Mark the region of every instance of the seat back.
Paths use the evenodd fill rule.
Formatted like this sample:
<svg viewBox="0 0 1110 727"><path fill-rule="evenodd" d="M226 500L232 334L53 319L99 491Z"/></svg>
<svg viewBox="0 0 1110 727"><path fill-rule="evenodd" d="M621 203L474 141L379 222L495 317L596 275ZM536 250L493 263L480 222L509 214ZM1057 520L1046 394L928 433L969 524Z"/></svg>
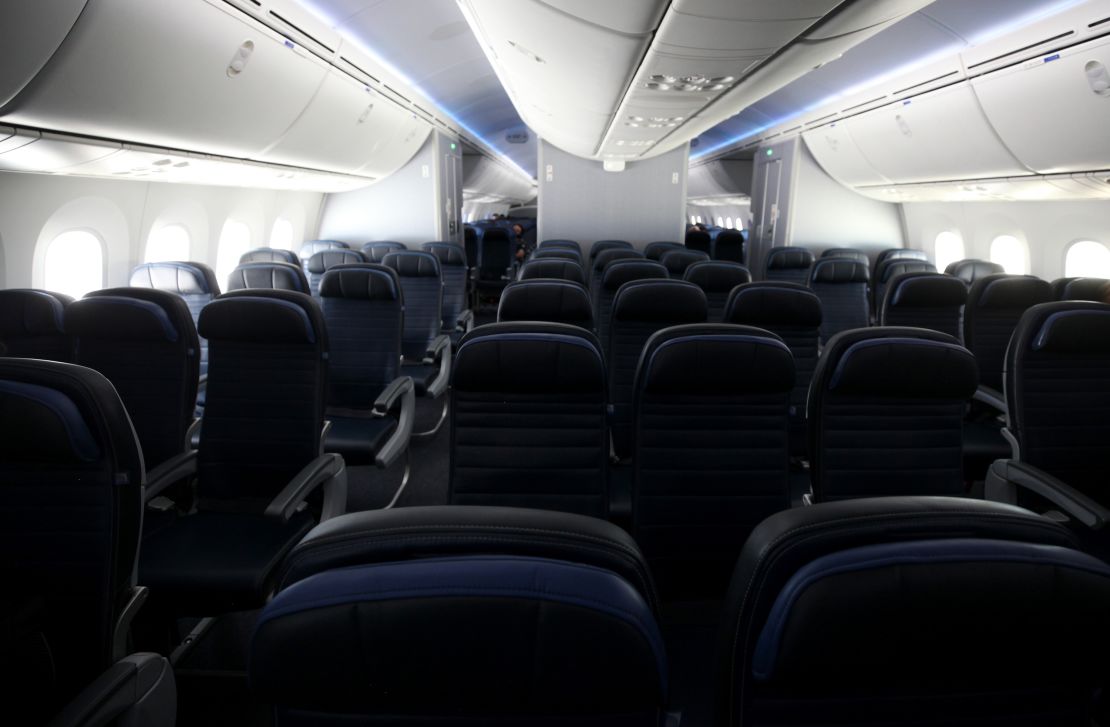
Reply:
<svg viewBox="0 0 1110 727"><path fill-rule="evenodd" d="M237 266L228 277L227 291L248 290L284 290L306 294L310 294L310 285L304 270L300 267L285 263L248 263Z"/></svg>
<svg viewBox="0 0 1110 727"><path fill-rule="evenodd" d="M542 258L530 260L521 267L519 280L542 279L553 279L564 280L585 285L585 276L579 263L569 259Z"/></svg>
<svg viewBox="0 0 1110 727"><path fill-rule="evenodd" d="M319 454L323 419L328 341L327 331L318 302L306 294L276 288L230 291L208 305L201 314L200 333L210 341L210 359L205 414L198 450L198 492L201 508L228 503L217 507L260 511L299 471Z"/></svg>
<svg viewBox="0 0 1110 727"><path fill-rule="evenodd" d="M826 345L815 371L808 398L810 472L815 500L829 500L887 495L956 495L964 493L962 438L964 413L978 382L975 358L952 336L924 329L887 327L847 331L834 336Z"/></svg>
<svg viewBox="0 0 1110 727"><path fill-rule="evenodd" d="M467 266L472 269L478 267L480 251L479 237L476 229L470 226L464 226L464 249L466 253Z"/></svg>
<svg viewBox="0 0 1110 727"><path fill-rule="evenodd" d="M1013 332L1024 312L1032 306L1053 300L1050 283L1031 276L1014 276L998 273L976 280L970 287L964 311L963 328L963 344L974 354L979 366L980 383L1001 392L1003 386L1002 373L1005 354Z"/></svg>
<svg viewBox="0 0 1110 727"><path fill-rule="evenodd" d="M588 290L590 294L591 300L597 300L599 290L605 269L616 260L639 260L644 258L643 253L630 247L616 247L602 251L592 258L591 268L588 272Z"/></svg>
<svg viewBox="0 0 1110 727"><path fill-rule="evenodd" d="M1053 296L1053 300L1066 300L1065 296L1065 292L1068 284L1075 280L1080 279L1076 277L1065 277L1052 280L1050 284L1051 286Z"/></svg>
<svg viewBox="0 0 1110 727"><path fill-rule="evenodd" d="M1061 300L1077 301L1110 302L1110 280L1102 278L1077 278L1068 282L1064 289Z"/></svg>
<svg viewBox="0 0 1110 727"><path fill-rule="evenodd" d="M932 273L936 272L935 266L927 261L897 258L889 258L877 264L876 271L872 281L871 294L871 309L878 316L882 308L887 288L892 280L899 275L918 272Z"/></svg>
<svg viewBox="0 0 1110 727"><path fill-rule="evenodd" d="M964 281L969 286L980 278L1005 272L1003 266L997 263L976 259L965 259L951 263L945 268L945 273L956 277Z"/></svg>
<svg viewBox="0 0 1110 727"><path fill-rule="evenodd" d="M453 363L451 389L451 446L449 500L452 504L478 504L541 508L605 517L608 511L605 365L596 337L579 327L553 323L491 323L474 329L463 337Z"/></svg>
<svg viewBox="0 0 1110 727"><path fill-rule="evenodd" d="M815 263L811 269L809 287L821 298L823 313L821 332L822 341L826 341L839 332L851 329L865 327L869 324L868 285L869 269L865 263L846 258L824 257Z"/></svg>
<svg viewBox="0 0 1110 727"><path fill-rule="evenodd" d="M297 255L294 251L267 247L260 247L248 251L241 256L239 260L239 264L255 262L282 262L300 266L301 262Z"/></svg>
<svg viewBox="0 0 1110 727"><path fill-rule="evenodd" d="M128 283L130 287L164 290L181 296L189 308L195 327L198 323L201 310L213 299L220 294L221 289L214 272L210 267L201 263L189 262L163 262L161 263L146 263L135 267L132 271ZM200 337L200 372L202 376L207 373L208 347L206 339Z"/></svg>
<svg viewBox="0 0 1110 727"><path fill-rule="evenodd" d="M867 253L855 248L831 248L823 251L821 255L821 259L828 258L833 258L853 260L864 264L870 266L870 261Z"/></svg>
<svg viewBox="0 0 1110 727"><path fill-rule="evenodd" d="M880 252L876 259L876 270L885 261L890 259L911 260L918 260L928 262L929 258L926 252L922 250L907 248L890 248Z"/></svg>
<svg viewBox="0 0 1110 727"><path fill-rule="evenodd" d="M685 245L681 242L665 241L655 241L647 244L643 250L644 254L647 259L656 261L660 260L663 254L672 250L681 250L686 249Z"/></svg>
<svg viewBox="0 0 1110 727"><path fill-rule="evenodd" d="M602 345L602 351L608 351L609 325L615 296L622 285L633 280L658 279L668 279L668 273L661 263L637 259L623 259L614 261L605 268L593 304L596 325Z"/></svg>
<svg viewBox="0 0 1110 727"><path fill-rule="evenodd" d="M967 297L967 287L962 281L949 275L933 272L911 272L899 275L888 282L879 315L880 325L919 327L938 331L959 338L961 313Z"/></svg>
<svg viewBox="0 0 1110 727"><path fill-rule="evenodd" d="M722 322L726 303L732 289L739 285L751 282L751 275L748 269L736 262L728 262L720 260L697 262L689 266L684 273L683 279L699 286L706 295L708 307L708 321L714 323Z"/></svg>
<svg viewBox="0 0 1110 727"><path fill-rule="evenodd" d="M619 240L602 240L594 242L590 247L588 258L591 263L596 259L598 255L609 250L622 249L629 250L634 249L630 242Z"/></svg>
<svg viewBox="0 0 1110 727"><path fill-rule="evenodd" d="M581 284L560 280L537 280L516 281L506 286L499 302L497 322L538 321L575 325L589 330L594 328L594 317L586 289Z"/></svg>
<svg viewBox="0 0 1110 727"><path fill-rule="evenodd" d="M1110 305L1092 302L1066 301L1041 304L1029 308L1020 319L1007 352L1005 371L1005 389L1008 412L1007 426L1018 441L1021 460L1047 472L1105 505L1110 502L1107 490L1106 463L1110 448L1110 341Z"/></svg>
<svg viewBox="0 0 1110 727"><path fill-rule="evenodd" d="M192 421L197 395L199 368L199 340L189 309L179 296L166 291L136 288L117 288L94 292L66 308L65 325L75 344L75 363L98 371L112 383L124 404L140 442L145 463L152 468L187 449L186 433Z"/></svg>
<svg viewBox="0 0 1110 727"><path fill-rule="evenodd" d="M515 245L508 231L499 227L493 227L485 230L480 241L479 266L479 279L487 281L501 281L507 270L512 266L515 252Z"/></svg>
<svg viewBox="0 0 1110 727"><path fill-rule="evenodd" d="M798 508L772 516L758 527L743 549L723 611L717 689L717 724L894 725L978 725L1089 725L1097 691L1106 687L1104 614L1110 605L1110 573L1104 563L1079 552L1065 528L1020 508L961 498L879 498ZM1024 633L1048 635L1042 638L1019 638Z"/></svg>
<svg viewBox="0 0 1110 727"><path fill-rule="evenodd" d="M625 283L617 290L608 324L608 334L605 360L608 367L609 399L612 411L611 432L614 454L624 459L632 454L633 397L636 372L644 346L652 335L663 328L688 323L706 323L707 305L704 292L693 283L677 280L639 279Z"/></svg>
<svg viewBox="0 0 1110 727"><path fill-rule="evenodd" d="M2 356L43 359L69 362L73 360L73 344L64 327L64 311L73 300L68 296L41 290L27 289L0 290L0 342L3 346Z"/></svg>
<svg viewBox="0 0 1110 727"><path fill-rule="evenodd" d="M367 262L380 263L385 256L391 253L401 251L408 249L404 243L393 241L373 241L362 244L361 250Z"/></svg>
<svg viewBox="0 0 1110 727"><path fill-rule="evenodd" d="M727 229L719 233L713 243L713 256L714 260L731 261L743 264L745 258L745 239L741 230Z"/></svg>
<svg viewBox="0 0 1110 727"><path fill-rule="evenodd" d="M443 293L441 327L443 331L454 331L460 315L467 307L468 270L465 251L460 245L450 242L427 242L422 247L423 251L435 255L439 262L443 284Z"/></svg>
<svg viewBox="0 0 1110 727"><path fill-rule="evenodd" d="M765 261L764 274L764 280L790 282L808 286L810 274L814 261L814 254L806 248L798 247L775 247L768 251Z"/></svg>
<svg viewBox="0 0 1110 727"><path fill-rule="evenodd" d="M582 258L580 253L573 249L562 247L550 247L546 248L538 249L531 256L533 260L552 259L568 260L580 265L582 264Z"/></svg>
<svg viewBox="0 0 1110 727"><path fill-rule="evenodd" d="M298 256L302 262L302 266L306 265L308 260L316 253L327 250L342 249L350 249L350 245L345 242L334 240L311 240L304 243L298 252Z"/></svg>
<svg viewBox="0 0 1110 727"><path fill-rule="evenodd" d="M66 363L0 357L0 493L0 575L8 586L0 599L4 609L4 676L5 715L15 724L42 724L113 662L115 627L132 588L142 517L143 459L126 411L110 382L94 370Z"/></svg>
<svg viewBox="0 0 1110 727"><path fill-rule="evenodd" d="M685 250L674 250L664 253L660 260L672 278L681 280L687 268L696 263L710 260L709 254L698 250L689 249Z"/></svg>
<svg viewBox="0 0 1110 727"><path fill-rule="evenodd" d="M328 358L327 406L366 410L371 409L376 398L388 384L399 376L404 309L400 284L397 273L391 268L370 262L336 266L324 273L320 286L320 303L330 342Z"/></svg>
<svg viewBox="0 0 1110 727"><path fill-rule="evenodd" d="M663 598L718 598L725 592L735 560L752 529L768 515L790 507L788 414L790 394L794 386L794 369L791 352L776 335L758 328L721 324L692 324L665 328L652 335L644 346L635 381L635 424L634 483L632 493L633 534L646 555Z"/></svg>
<svg viewBox="0 0 1110 727"><path fill-rule="evenodd" d="M708 232L694 229L695 230L689 230L685 233L684 244L688 250L702 252L709 256L712 248L712 238Z"/></svg>
<svg viewBox="0 0 1110 727"><path fill-rule="evenodd" d="M367 261L366 257L360 252L353 250L329 250L316 253L306 263L307 276L311 295L318 296L320 283L325 272L336 265L363 263Z"/></svg>
<svg viewBox="0 0 1110 727"><path fill-rule="evenodd" d="M581 245L576 241L563 239L550 239L539 242L538 250L551 249L567 249L577 252L581 259L582 253Z"/></svg>
<svg viewBox="0 0 1110 727"><path fill-rule="evenodd" d="M437 257L427 252L405 251L388 254L381 263L396 271L400 282L404 304L404 330L402 340L402 351L406 361L421 362L429 346L440 333L443 287L439 263Z"/></svg>

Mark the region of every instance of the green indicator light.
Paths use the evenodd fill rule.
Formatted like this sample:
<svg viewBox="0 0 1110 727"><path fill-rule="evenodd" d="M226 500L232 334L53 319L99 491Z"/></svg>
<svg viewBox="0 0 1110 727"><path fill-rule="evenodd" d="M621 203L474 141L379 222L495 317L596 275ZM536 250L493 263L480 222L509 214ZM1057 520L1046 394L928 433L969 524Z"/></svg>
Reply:
<svg viewBox="0 0 1110 727"><path fill-rule="evenodd" d="M769 147L766 151L766 154L768 157L773 156L774 151L770 148Z"/></svg>
<svg viewBox="0 0 1110 727"><path fill-rule="evenodd" d="M450 145L451 150L455 150L457 147L456 148L456 143L452 142Z"/></svg>

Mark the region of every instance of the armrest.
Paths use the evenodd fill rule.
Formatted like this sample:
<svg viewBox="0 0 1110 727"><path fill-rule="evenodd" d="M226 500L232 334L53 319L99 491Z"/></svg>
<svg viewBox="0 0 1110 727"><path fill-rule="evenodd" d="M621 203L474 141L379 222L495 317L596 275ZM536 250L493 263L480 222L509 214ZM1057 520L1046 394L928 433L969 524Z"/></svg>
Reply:
<svg viewBox="0 0 1110 727"><path fill-rule="evenodd" d="M1093 530L1100 529L1110 518L1110 511L1084 494L1055 477L1035 467L1013 460L997 460L990 466L985 483L985 500L1016 504L1018 487L1025 489L1051 502L1066 514Z"/></svg>
<svg viewBox="0 0 1110 727"><path fill-rule="evenodd" d="M1007 408L1005 400L1002 393L990 387L980 385L973 395L973 400L983 403L1003 414L1007 413Z"/></svg>
<svg viewBox="0 0 1110 727"><path fill-rule="evenodd" d="M474 315L472 309L465 309L458 316L455 328L461 332L468 332L472 330L474 326Z"/></svg>
<svg viewBox="0 0 1110 727"><path fill-rule="evenodd" d="M415 387L411 377L404 376L396 379L380 394L374 405L374 417L383 417L395 409L399 408L397 428L375 455L375 465L383 469L391 465L407 448L411 437L415 413Z"/></svg>
<svg viewBox="0 0 1110 727"><path fill-rule="evenodd" d="M265 516L287 521L295 514L311 493L319 487L324 486L324 500L321 522L344 512L346 505L347 475L344 460L339 454L330 453L318 456L302 469L266 507Z"/></svg>
<svg viewBox="0 0 1110 727"><path fill-rule="evenodd" d="M112 654L113 660L120 660L126 655L131 626L137 614L149 596L149 589L144 586L131 586L127 602L120 611L113 633Z"/></svg>
<svg viewBox="0 0 1110 727"><path fill-rule="evenodd" d="M158 465L147 473L147 481L144 496L144 503L148 503L171 485L197 473L197 450L192 449L174 456Z"/></svg>
<svg viewBox="0 0 1110 727"><path fill-rule="evenodd" d="M423 363L427 365L434 365L438 363L439 372L427 388L426 393L429 398L438 398L446 391L449 381L452 360L450 338L441 334L433 342L426 353Z"/></svg>
<svg viewBox="0 0 1110 727"><path fill-rule="evenodd" d="M117 719L126 715L125 724L173 726L176 718L177 699L173 672L166 657L151 653L137 653L118 660L72 699L49 723L50 727L98 727L116 723Z"/></svg>
<svg viewBox="0 0 1110 727"><path fill-rule="evenodd" d="M423 363L427 365L436 363L444 350L450 348L450 337L444 334L438 334L428 347L423 358Z"/></svg>

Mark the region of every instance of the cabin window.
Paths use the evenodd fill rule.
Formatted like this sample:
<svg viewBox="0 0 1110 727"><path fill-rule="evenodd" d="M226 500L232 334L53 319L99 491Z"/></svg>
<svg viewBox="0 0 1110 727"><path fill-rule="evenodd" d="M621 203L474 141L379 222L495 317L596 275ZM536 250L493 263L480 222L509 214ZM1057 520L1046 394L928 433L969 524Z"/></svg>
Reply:
<svg viewBox="0 0 1110 727"><path fill-rule="evenodd" d="M937 237L934 244L934 259L937 270L944 271L950 263L965 259L965 249L962 239L958 233L949 230L941 232Z"/></svg>
<svg viewBox="0 0 1110 727"><path fill-rule="evenodd" d="M1076 241L1068 247L1065 262L1065 277L1091 277L1110 278L1110 249L1101 243L1090 240Z"/></svg>
<svg viewBox="0 0 1110 727"><path fill-rule="evenodd" d="M733 229L733 219L730 217L726 217L726 227L729 229Z"/></svg>
<svg viewBox="0 0 1110 727"><path fill-rule="evenodd" d="M188 232L182 225L172 224L153 229L147 243L144 262L186 261L190 259L190 237Z"/></svg>
<svg viewBox="0 0 1110 727"><path fill-rule="evenodd" d="M700 215L698 215L696 219L697 223L701 224L702 222L703 224L703 217Z"/></svg>
<svg viewBox="0 0 1110 727"><path fill-rule="evenodd" d="M722 217L717 215L716 220L716 226L719 227L723 227L724 225L724 221Z"/></svg>
<svg viewBox="0 0 1110 727"><path fill-rule="evenodd" d="M293 250L293 225L288 219L280 218L275 221L271 232L270 243L271 248L286 250Z"/></svg>
<svg viewBox="0 0 1110 727"><path fill-rule="evenodd" d="M696 216L692 215L691 215L689 219L691 224L696 224Z"/></svg>
<svg viewBox="0 0 1110 727"><path fill-rule="evenodd" d="M250 248L251 236L249 227L244 223L233 220L227 220L224 225L219 241L216 268L216 273L219 281L224 284L230 274L239 263L240 257Z"/></svg>
<svg viewBox="0 0 1110 727"><path fill-rule="evenodd" d="M63 233L53 239L46 248L44 268L44 287L49 290L65 294L76 298L103 287L104 261L104 251L102 242L98 236L90 232L82 230L72 230Z"/></svg>
<svg viewBox="0 0 1110 727"><path fill-rule="evenodd" d="M1000 235L993 240L990 247L990 260L1001 265L1008 274L1027 274L1029 267L1029 256L1025 245L1017 238L1011 235Z"/></svg>

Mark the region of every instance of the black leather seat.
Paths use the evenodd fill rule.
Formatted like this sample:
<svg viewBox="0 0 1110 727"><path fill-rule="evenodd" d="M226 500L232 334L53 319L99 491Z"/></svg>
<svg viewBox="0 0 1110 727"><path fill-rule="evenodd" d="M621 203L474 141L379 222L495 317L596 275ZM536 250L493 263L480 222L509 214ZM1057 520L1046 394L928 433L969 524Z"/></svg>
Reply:
<svg viewBox="0 0 1110 727"><path fill-rule="evenodd" d="M796 283L808 286L810 274L814 261L814 254L806 248L798 247L775 247L768 251L765 261L764 280Z"/></svg>
<svg viewBox="0 0 1110 727"><path fill-rule="evenodd" d="M931 262L921 260L898 258L889 258L877 263L872 281L871 292L871 308L877 319L882 309L887 289L892 281L898 276L910 273L933 273L937 271Z"/></svg>
<svg viewBox="0 0 1110 727"><path fill-rule="evenodd" d="M965 308L963 324L963 340L965 345L975 356L978 363L981 384L996 392L1002 392L1002 373L1005 353L1014 329L1024 312L1034 305L1053 300L1050 284L1033 276L1015 276L999 273L980 278L970 286Z"/></svg>
<svg viewBox="0 0 1110 727"><path fill-rule="evenodd" d="M573 325L592 330L594 326L592 307L585 289L581 284L557 280L528 280L514 282L507 286L503 292L499 304L497 318L498 322L527 321L540 321Z"/></svg>
<svg viewBox="0 0 1110 727"><path fill-rule="evenodd" d="M490 725L615 725L619 727L657 727L663 723L668 685L665 650L655 618L647 568L633 540L618 528L600 520L562 513L491 507L412 507L395 510L355 513L327 522L311 532L290 556L278 595L262 612L251 640L250 680L255 696L275 705L276 725L436 725L443 727Z"/></svg>
<svg viewBox="0 0 1110 727"><path fill-rule="evenodd" d="M443 284L443 293L441 330L454 338L473 327L474 320L473 313L468 304L469 271L465 251L462 246L451 242L437 241L424 243L421 250L435 255L439 262Z"/></svg>
<svg viewBox="0 0 1110 727"><path fill-rule="evenodd" d="M821 501L884 495L961 495L965 490L962 449L962 426L964 413L978 383L975 358L951 336L926 329L885 327L842 332L828 341L814 373L808 400L809 449L813 499Z"/></svg>
<svg viewBox="0 0 1110 727"><path fill-rule="evenodd" d="M304 270L300 267L285 263L247 263L236 267L228 277L227 291L234 291L251 289L262 290L282 290L306 294L310 294L310 286Z"/></svg>
<svg viewBox="0 0 1110 727"><path fill-rule="evenodd" d="M529 260L521 267L519 280L542 279L551 279L564 280L584 285L586 284L585 276L580 264L572 260L564 259L543 258Z"/></svg>
<svg viewBox="0 0 1110 727"><path fill-rule="evenodd" d="M492 227L485 230L479 242L478 270L476 276L475 286L478 293L494 294L499 295L501 291L512 279L515 256L515 244L506 230L498 227Z"/></svg>
<svg viewBox="0 0 1110 727"><path fill-rule="evenodd" d="M380 263L386 255L408 249L404 243L393 241L371 241L362 245L360 249L368 262Z"/></svg>
<svg viewBox="0 0 1110 727"><path fill-rule="evenodd" d="M889 248L881 251L877 257L875 263L877 272L882 263L887 260L916 260L929 262L929 258L926 252L922 250L909 248Z"/></svg>
<svg viewBox="0 0 1110 727"><path fill-rule="evenodd" d="M611 262L603 272L593 305L597 329L603 350L608 350L609 328L613 304L617 292L622 285L633 280L665 279L669 277L666 269L660 263L641 259L622 259Z"/></svg>
<svg viewBox="0 0 1110 727"><path fill-rule="evenodd" d="M153 654L125 655L131 622L146 594L135 586L134 573L142 521L144 472L142 455L125 408L108 380L93 370L64 362L0 358L0 469L0 575L6 585L0 596L0 642L3 677L0 688L5 725L65 724L131 724L173 724L175 692L172 672L166 659Z"/></svg>
<svg viewBox="0 0 1110 727"><path fill-rule="evenodd" d="M64 330L64 310L74 300L67 295L32 289L0 290L0 344L4 345L3 355L12 357L31 358L69 362L73 360L73 342Z"/></svg>
<svg viewBox="0 0 1110 727"><path fill-rule="evenodd" d="M701 230L688 230L685 234L684 241L684 245L688 250L702 252L708 255L711 253L712 245L712 239L709 233Z"/></svg>
<svg viewBox="0 0 1110 727"><path fill-rule="evenodd" d="M682 279L685 273L686 269L696 263L710 260L709 254L698 250L688 249L686 250L674 250L664 253L660 260L661 264L665 267L672 278L678 279Z"/></svg>
<svg viewBox="0 0 1110 727"><path fill-rule="evenodd" d="M794 369L791 352L778 336L758 328L720 324L678 325L658 331L645 344L636 376L634 399L635 440L632 500L633 534L646 555L664 598L719 598L725 592L733 565L750 531L767 516L790 506L788 413L790 394L794 386Z"/></svg>
<svg viewBox="0 0 1110 727"><path fill-rule="evenodd" d="M949 264L944 272L962 280L969 286L980 278L1005 272L1003 266L997 263L976 259L964 259Z"/></svg>
<svg viewBox="0 0 1110 727"><path fill-rule="evenodd" d="M451 466L449 499L452 504L533 507L605 517L608 511L605 364L594 334L578 327L553 323L525 322L482 325L464 336L455 359L451 390Z"/></svg>
<svg viewBox="0 0 1110 727"><path fill-rule="evenodd" d="M581 266L582 262L582 258L581 253L571 248L557 247L549 247L535 250L532 254L531 259L535 260L552 259L567 260L575 262Z"/></svg>
<svg viewBox="0 0 1110 727"><path fill-rule="evenodd" d="M619 458L626 459L633 454L633 409L635 376L644 346L652 335L663 328L686 323L706 323L707 305L704 292L694 284L678 280L641 279L625 283L617 290L609 322L605 359L608 366L609 398L611 409L610 427L613 453Z"/></svg>
<svg viewBox="0 0 1110 727"><path fill-rule="evenodd" d="M388 467L406 450L412 429L414 410L414 386L410 377L400 375L401 339L404 312L400 283L394 269L371 263L357 263L332 267L324 276L320 286L320 302L329 338L326 418L332 423L325 439L325 451L340 453L348 465L374 464L381 468Z"/></svg>
<svg viewBox="0 0 1110 727"><path fill-rule="evenodd" d="M746 259L745 238L741 230L731 229L721 230L713 242L713 260L731 261L742 264Z"/></svg>
<svg viewBox="0 0 1110 727"><path fill-rule="evenodd" d="M1077 278L1072 280L1065 286L1061 300L1078 301L1088 301L1104 303L1110 302L1110 280L1102 278Z"/></svg>
<svg viewBox="0 0 1110 727"><path fill-rule="evenodd" d="M403 294L404 308L404 329L402 337L402 351L404 358L403 374L413 378L417 395L438 398L446 389L450 374L451 343L449 337L440 333L441 323L443 286L439 263L436 256L426 252L408 250L387 254L381 263L397 272Z"/></svg>
<svg viewBox="0 0 1110 727"><path fill-rule="evenodd" d="M470 270L474 271L478 268L480 257L480 249L478 233L476 229L468 225L463 228L464 236L464 242L463 244L466 255L467 265Z"/></svg>
<svg viewBox="0 0 1110 727"><path fill-rule="evenodd" d="M640 260L644 259L643 253L630 247L617 247L601 251L592 258L588 278L588 290L590 294L591 300L597 300L599 291L605 270L613 263L620 260Z"/></svg>
<svg viewBox="0 0 1110 727"><path fill-rule="evenodd" d="M728 299L723 319L725 323L739 324L753 326L773 332L785 342L794 357L795 384L790 396L791 454L795 456L805 456L808 445L808 431L806 425L806 410L809 387L819 356L819 330L822 318L821 302L815 293L804 286L787 282L765 281L741 285L733 290Z"/></svg>
<svg viewBox="0 0 1110 727"><path fill-rule="evenodd" d="M290 250L279 249L268 247L260 247L248 251L241 256L240 255L239 264L255 262L282 262L300 266L301 262L296 253Z"/></svg>
<svg viewBox="0 0 1110 727"><path fill-rule="evenodd" d="M179 296L166 291L137 288L116 288L94 292L66 308L65 327L75 341L76 363L98 371L110 381L123 401L139 439L146 467L152 469L188 449L187 433L192 422L197 395L199 371L199 340L188 306Z"/></svg>
<svg viewBox="0 0 1110 727"><path fill-rule="evenodd" d="M1028 511L1000 504L951 498L871 498L798 508L772 516L756 529L737 562L722 618L716 723L720 725L1056 725L1090 725L1099 692L1106 687L1104 615L1110 607L1110 568L1080 551L1062 527Z"/></svg>
<svg viewBox="0 0 1110 727"><path fill-rule="evenodd" d="M165 262L161 263L148 263L137 266L132 270L128 283L130 287L159 289L174 293L182 297L189 309L196 326L203 307L220 294L221 290L215 274L210 267L201 263L189 262ZM208 349L207 342L202 336L200 342L200 372L202 376L207 374Z"/></svg>
<svg viewBox="0 0 1110 727"><path fill-rule="evenodd" d="M932 329L959 338L960 334L962 310L967 298L967 288L963 282L946 274L931 272L910 272L898 276L889 283L879 315L880 324L886 326L905 326Z"/></svg>
<svg viewBox="0 0 1110 727"><path fill-rule="evenodd" d="M682 250L686 249L685 244L680 242L664 241L655 241L647 244L643 250L644 254L647 259L656 261L660 260L663 254L672 250Z"/></svg>
<svg viewBox="0 0 1110 727"><path fill-rule="evenodd" d="M633 249L633 245L629 242L624 240L600 240L595 242L590 246L589 253L589 260L592 261L601 253L609 250L618 249Z"/></svg>
<svg viewBox="0 0 1110 727"><path fill-rule="evenodd" d="M833 258L853 260L861 263L870 267L870 260L868 255L861 250L854 248L831 248L823 251L820 259Z"/></svg>
<svg viewBox="0 0 1110 727"><path fill-rule="evenodd" d="M869 268L865 263L846 258L823 257L811 267L809 286L821 300L823 312L821 335L822 341L827 341L834 335L842 331L869 326L870 317L868 297Z"/></svg>
<svg viewBox="0 0 1110 727"><path fill-rule="evenodd" d="M565 239L548 239L540 242L537 249L568 249L579 253L581 257L582 251L581 245L577 241Z"/></svg>
<svg viewBox="0 0 1110 727"><path fill-rule="evenodd" d="M699 286L706 295L708 307L708 321L718 323L723 321L724 309L730 293L736 286L751 282L751 275L748 269L738 263L717 260L693 263L686 270L682 279Z"/></svg>
<svg viewBox="0 0 1110 727"><path fill-rule="evenodd" d="M1080 279L1076 277L1065 277L1055 279L1050 283L1054 301L1066 300L1065 296L1065 292L1068 284L1075 280Z"/></svg>
<svg viewBox="0 0 1110 727"><path fill-rule="evenodd" d="M179 472L196 475L198 502L196 511L145 537L138 582L149 587L161 610L170 614L210 615L225 610L240 610L261 606L270 595L281 559L317 521L341 513L346 505L346 471L341 456L321 453L324 417L327 331L318 302L303 293L261 289L229 292L207 306L201 314L200 333L209 339L211 352L206 409L198 449L183 455ZM305 508L308 497L323 488L323 504Z"/></svg>
<svg viewBox="0 0 1110 727"><path fill-rule="evenodd" d="M304 242L298 253L303 268L307 276L307 271L305 268L309 259L318 252L328 250L345 249L351 249L349 244L345 242L334 240L313 240Z"/></svg>
<svg viewBox="0 0 1110 727"><path fill-rule="evenodd" d="M311 295L318 296L320 283L327 270L338 265L363 263L367 261L366 257L360 252L352 250L326 250L314 254L306 263L305 267Z"/></svg>

